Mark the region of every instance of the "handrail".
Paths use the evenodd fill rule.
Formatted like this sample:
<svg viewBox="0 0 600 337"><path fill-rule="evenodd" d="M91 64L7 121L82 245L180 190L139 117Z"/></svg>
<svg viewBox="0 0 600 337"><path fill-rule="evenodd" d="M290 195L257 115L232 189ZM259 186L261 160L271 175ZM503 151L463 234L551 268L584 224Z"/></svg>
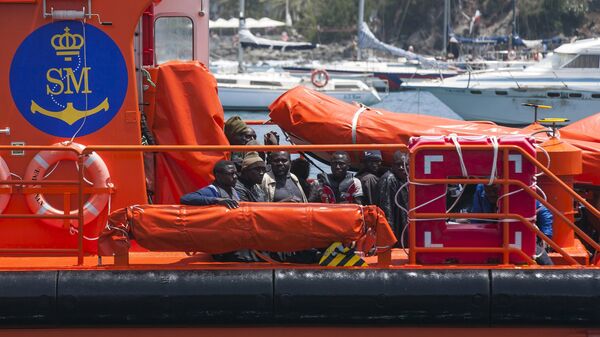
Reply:
<svg viewBox="0 0 600 337"><path fill-rule="evenodd" d="M240 152L263 151L267 152L276 151L302 152L309 151L357 151L372 150L393 151L398 150L404 152L409 152L408 147L404 144L340 144L318 145L293 145L288 145L188 145L95 145L87 146L82 152L82 154L88 154L92 152L112 151L123 152L135 152L139 151L146 152L167 152L174 151L197 152L202 151L211 152Z"/></svg>
<svg viewBox="0 0 600 337"><path fill-rule="evenodd" d="M83 229L84 225L83 216L83 193L85 181L83 178L83 169L79 170L79 179L75 180L14 180L0 181L0 185L49 185L53 186L66 185L78 186L78 215L72 215L68 213L61 215L15 214L0 214L0 219L70 219L77 220L79 228L77 242L77 249L46 248L34 249L29 249L25 248L21 249L14 248L8 249L0 249L0 253L13 254L30 254L35 253L39 254L62 255L70 255L74 253L77 255L78 265L82 265L84 256L83 247ZM83 154L76 149L77 148L52 145L46 145L42 146L34 145L17 146L9 145L0 145L0 151L11 151L15 150L24 151L68 151L75 152L78 156L78 161L79 167L84 168ZM28 188L29 191L38 189L43 191L43 188Z"/></svg>
<svg viewBox="0 0 600 337"><path fill-rule="evenodd" d="M56 146L0 146L0 151L9 150L49 150L74 151L79 154L78 161L82 168L85 155L95 152L111 151L116 152L169 152L176 151L187 152L210 151L221 152L238 151L242 152L251 151L287 151L291 152L320 151L362 151L367 150L398 151L411 153L410 171L411 181L423 183L439 183L443 182L460 183L487 183L490 179L418 179L414 177L414 157L420 150L455 149L450 145L422 145L411 152L405 144L322 144L320 145L254 145L250 146L210 145L92 145L85 147L80 153L74 149ZM83 170L78 170L78 181L35 181L36 185L47 184L51 185L70 184L78 186L78 215L52 216L38 216L49 218L59 217L67 219L77 218L79 224L77 252L79 265L83 263L83 194L86 189ZM506 159L509 151L516 151L548 176L550 180L562 187L572 196L588 208L595 216L600 217L600 212L570 188L532 156L516 145L499 145L499 149L503 150ZM559 211L533 191L523 182L506 178L494 180L502 184L507 192L510 184L517 185L540 202L572 227L576 233L595 249L600 252L600 245L594 241L569 220ZM495 216L518 220L529 226L540 237L564 257L569 263L578 264L575 260L526 219L519 215L503 213ZM464 144L460 147L463 151L490 150L492 145L470 145ZM515 249L508 246L506 226L505 225L504 246L498 248L504 253L505 259L510 253L515 253ZM421 247L412 247L409 257L409 263L416 263L415 254ZM414 221L411 221L409 234L411 242L415 242ZM15 185L27 183L23 181L5 181L0 184L5 185ZM464 217L465 213L444 213L444 216ZM415 211L411 210L410 218L419 218L421 215L415 215ZM508 159L504 161L505 168L503 172L508 173ZM414 206L414 193L411 193L411 201ZM504 198L504 202L507 207L508 198ZM495 215L488 214L491 218Z"/></svg>
<svg viewBox="0 0 600 337"><path fill-rule="evenodd" d="M600 211L595 208L582 197L574 191L558 177L528 153L521 148L515 145L499 145L499 149L505 149L517 151L525 157L529 162L533 164L539 169L555 183L557 184L566 191L574 198L581 203L597 217L600 217ZM430 145L426 144L418 147L414 152L415 156L417 152L424 150L438 150L451 148L447 145ZM492 145L473 145L461 144L461 150L489 150Z"/></svg>
<svg viewBox="0 0 600 337"><path fill-rule="evenodd" d="M528 153L521 148L515 145L499 145L498 148L503 151L503 167L504 178L495 179L493 180L503 186L503 194L506 195L509 191L509 185L517 185L528 194L538 200L554 214L559 217L573 229L577 234L581 238L589 244L598 252L600 251L600 245L592 239L580 229L563 214L540 196L527 185L521 181L508 178L508 155L511 150L517 151L524 156L524 158L541 170L554 182L560 186L576 199L589 208L594 215L600 216L600 212L580 196ZM459 184L476 183L489 183L489 179L465 178L454 179L450 178L444 179L427 179L415 177L414 159L418 152L428 150L453 150L456 148L449 144L440 145L430 144L424 144L411 151L410 173L410 180L415 183L432 184L442 184L455 183ZM552 240L545 235L535 226L529 228L536 232L536 235L540 237L572 264L578 263L573 259ZM409 241L411 249L409 255L409 263L413 264L416 263L416 252L413 248L420 249L416 245L415 229L416 225L415 221L411 220L409 224ZM420 218L413 208L416 201L414 189L410 187L409 194L409 200L411 207L409 214L410 219ZM489 150L492 145L477 145L461 144L461 150L466 151L474 151ZM503 210L509 210L509 198L503 198ZM508 233L505 226L503 234L504 249L508 248L506 241ZM457 217L464 217L463 213L443 213L443 216L448 217L454 214L458 214ZM531 224L528 220L523 218L526 222L520 221L529 226ZM510 218L506 212L501 214L504 217ZM507 259L507 254L505 249L504 254L505 263ZM482 217L485 218L496 218L494 217ZM432 216L433 212L427 215ZM470 217L475 217L471 213Z"/></svg>

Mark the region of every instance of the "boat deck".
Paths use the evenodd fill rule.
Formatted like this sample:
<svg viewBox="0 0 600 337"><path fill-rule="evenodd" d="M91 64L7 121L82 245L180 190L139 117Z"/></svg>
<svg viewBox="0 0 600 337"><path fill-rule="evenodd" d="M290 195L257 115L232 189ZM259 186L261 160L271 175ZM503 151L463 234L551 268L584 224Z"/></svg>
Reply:
<svg viewBox="0 0 600 337"><path fill-rule="evenodd" d="M116 264L114 257L100 257L93 255L85 256L82 266L77 264L77 257L73 256L48 257L30 256L22 256L0 257L0 271L33 271L56 270L227 270L288 268L301 269L332 268L319 266L312 264L274 263L255 263L217 262L213 261L210 254L200 253L191 256L183 252L138 252L129 252L129 264L125 266ZM510 269L518 268L525 269L551 269L555 268L566 269L577 269L583 266L571 266L566 263L557 252L549 254L555 262L555 266L523 265L517 266L511 265L409 265L408 260L408 254L402 248L394 248L391 253L391 265L378 264L378 258L375 256L364 258L371 268L408 269ZM584 264L589 259L582 245L579 249L571 248L569 252L575 259ZM600 266L592 266L588 265L584 268L600 268Z"/></svg>

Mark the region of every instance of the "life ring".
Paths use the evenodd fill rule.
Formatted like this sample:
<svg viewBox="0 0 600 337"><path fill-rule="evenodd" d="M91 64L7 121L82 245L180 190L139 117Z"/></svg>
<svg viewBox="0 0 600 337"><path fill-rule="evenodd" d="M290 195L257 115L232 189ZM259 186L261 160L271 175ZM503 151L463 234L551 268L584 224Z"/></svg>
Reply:
<svg viewBox="0 0 600 337"><path fill-rule="evenodd" d="M47 170L60 161L66 160L71 161L78 161L78 154L86 147L80 144L70 142L59 143L53 145L70 147L78 151L41 151L33 158L26 169L25 180L43 180ZM111 187L112 185L108 168L100 156L93 151L84 161L84 167L87 171L87 178L91 181L94 188ZM94 220L107 205L109 198L109 193L103 193L99 194L93 194L83 206L83 213L84 224L87 224ZM31 211L36 214L51 215L64 215L64 211L55 208L47 202L43 194L27 194L26 201ZM41 218L43 222L54 227L63 228L64 223L63 219L55 219ZM78 221L71 218L70 222L71 226L77 228ZM78 215L78 209L70 211L70 215Z"/></svg>
<svg viewBox="0 0 600 337"><path fill-rule="evenodd" d="M10 180L11 174L10 176L10 171L6 163L3 159L4 158L0 157L0 181ZM6 208L10 199L10 193L0 193L0 213L2 213ZM6 185L2 185L0 187L4 188L8 188L10 186Z"/></svg>
<svg viewBox="0 0 600 337"><path fill-rule="evenodd" d="M329 75L326 70L322 69L316 69L311 72L311 81L314 86L318 88L321 88L326 86L330 78Z"/></svg>
<svg viewBox="0 0 600 337"><path fill-rule="evenodd" d="M508 53L507 57L509 58L507 59L512 61L516 59L517 55L515 50L510 50Z"/></svg>

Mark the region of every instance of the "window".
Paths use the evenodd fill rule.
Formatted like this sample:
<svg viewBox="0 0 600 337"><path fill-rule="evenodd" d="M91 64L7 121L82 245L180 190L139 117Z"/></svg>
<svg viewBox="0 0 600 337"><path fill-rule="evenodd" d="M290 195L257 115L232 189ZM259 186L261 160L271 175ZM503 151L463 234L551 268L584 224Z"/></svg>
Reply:
<svg viewBox="0 0 600 337"><path fill-rule="evenodd" d="M599 68L600 64L600 56L598 55L580 55L574 59L563 67L567 68Z"/></svg>
<svg viewBox="0 0 600 337"><path fill-rule="evenodd" d="M193 60L193 23L191 19L187 17L160 17L155 22L155 52L157 64L172 60Z"/></svg>

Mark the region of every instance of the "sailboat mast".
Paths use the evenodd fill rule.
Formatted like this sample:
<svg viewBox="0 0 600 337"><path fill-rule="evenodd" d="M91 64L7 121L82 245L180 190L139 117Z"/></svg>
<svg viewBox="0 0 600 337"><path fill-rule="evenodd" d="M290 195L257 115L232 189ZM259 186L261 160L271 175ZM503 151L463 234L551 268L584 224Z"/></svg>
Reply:
<svg viewBox="0 0 600 337"><path fill-rule="evenodd" d="M450 16L450 0L445 0L444 7L444 17L443 40L442 51L442 55L446 55L446 50L448 43L449 28Z"/></svg>
<svg viewBox="0 0 600 337"><path fill-rule="evenodd" d="M245 0L239 0L239 15L238 38L238 72L244 72L243 56L243 50L241 41L241 37L239 33L244 29L245 29L245 15L244 11L245 9Z"/></svg>
<svg viewBox="0 0 600 337"><path fill-rule="evenodd" d="M360 28L364 19L364 0L359 0L358 12L357 29L357 39L358 39ZM358 45L358 40L357 42L357 60L360 61L361 59L361 50L359 46Z"/></svg>
<svg viewBox="0 0 600 337"><path fill-rule="evenodd" d="M516 0L513 0L512 3L512 33L514 37L517 33L516 18Z"/></svg>

